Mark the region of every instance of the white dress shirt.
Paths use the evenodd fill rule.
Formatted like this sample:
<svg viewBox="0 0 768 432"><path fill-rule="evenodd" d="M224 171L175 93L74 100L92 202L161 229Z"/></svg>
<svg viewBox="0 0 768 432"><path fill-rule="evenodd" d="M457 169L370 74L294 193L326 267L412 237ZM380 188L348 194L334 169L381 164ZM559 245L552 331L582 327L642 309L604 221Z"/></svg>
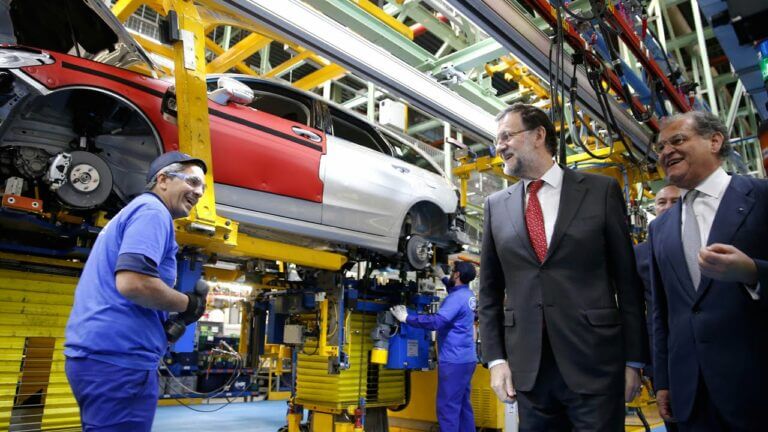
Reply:
<svg viewBox="0 0 768 432"><path fill-rule="evenodd" d="M553 163L552 167L540 178L544 182L537 194L541 206L544 221L547 246L550 245L559 209L563 178L563 170L558 164ZM528 186L533 180L525 179L523 181L525 196L525 204L527 209L528 199L529 199Z"/></svg>
<svg viewBox="0 0 768 432"><path fill-rule="evenodd" d="M700 193L693 203L693 212L696 216L697 221L700 231L701 241L701 245L708 246L708 241L715 216L724 195L731 181L731 177L722 168L718 168L708 177L694 188ZM681 223L681 234L686 221L686 207L689 204L685 201L685 197L690 191L681 188L683 204ZM752 288L745 286L749 294L754 300L758 300L760 290L759 286Z"/></svg>

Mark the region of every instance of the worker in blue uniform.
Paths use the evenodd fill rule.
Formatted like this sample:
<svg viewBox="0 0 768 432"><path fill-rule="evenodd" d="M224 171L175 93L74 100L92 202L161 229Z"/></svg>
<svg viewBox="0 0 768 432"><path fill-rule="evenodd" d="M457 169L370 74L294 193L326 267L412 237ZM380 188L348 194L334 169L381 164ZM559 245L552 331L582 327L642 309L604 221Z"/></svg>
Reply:
<svg viewBox="0 0 768 432"><path fill-rule="evenodd" d="M170 312L180 312L179 318L186 324L196 321L204 313L206 298L198 293L182 293L174 289L177 270L176 255L178 248L175 239L173 219L187 217L205 190L206 163L179 152L168 152L151 162L147 177L146 192L135 198L114 217L100 232L86 263L75 291L75 296L65 335L66 374L80 409L82 427L85 432L94 431L131 432L150 431L156 409L159 390L157 369L161 358L167 349L168 341L164 326Z"/></svg>
<svg viewBox="0 0 768 432"><path fill-rule="evenodd" d="M436 411L441 432L475 432L474 416L470 400L471 381L477 362L474 327L477 298L467 285L476 278L476 270L471 263L460 261L453 266L449 277L443 277L442 271L436 265L436 272L446 286L448 294L441 304L436 314L408 314L406 307L402 305L395 306L391 310L396 319L412 326L437 331L438 355L438 387L436 403Z"/></svg>

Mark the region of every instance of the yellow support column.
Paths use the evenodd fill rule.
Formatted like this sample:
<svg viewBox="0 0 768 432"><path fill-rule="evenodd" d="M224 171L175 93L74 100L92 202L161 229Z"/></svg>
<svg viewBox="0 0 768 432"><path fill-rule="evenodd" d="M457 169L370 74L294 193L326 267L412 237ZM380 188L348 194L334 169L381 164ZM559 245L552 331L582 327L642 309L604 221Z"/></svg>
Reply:
<svg viewBox="0 0 768 432"><path fill-rule="evenodd" d="M165 10L159 12L168 15L172 10L177 13L179 25L179 40L173 43L173 53L178 116L179 150L192 155L204 161L208 168L206 179L208 185L213 186L214 182L210 135L206 81L205 40L204 26L194 2L190 0L164 0ZM215 206L214 187L208 187L189 218L176 224L185 230L204 234L209 238L223 241L231 245L236 244L236 225L223 218L217 217Z"/></svg>
<svg viewBox="0 0 768 432"><path fill-rule="evenodd" d="M213 170L210 143L210 132L207 99L205 59L205 36L197 8L192 0L171 0L170 4L178 15L180 40L173 43L175 74L175 83L178 111L179 151L191 154L203 160L208 167L206 178L208 184L213 185ZM208 188L196 208L197 219L204 223L215 224L215 208L213 198L213 188Z"/></svg>

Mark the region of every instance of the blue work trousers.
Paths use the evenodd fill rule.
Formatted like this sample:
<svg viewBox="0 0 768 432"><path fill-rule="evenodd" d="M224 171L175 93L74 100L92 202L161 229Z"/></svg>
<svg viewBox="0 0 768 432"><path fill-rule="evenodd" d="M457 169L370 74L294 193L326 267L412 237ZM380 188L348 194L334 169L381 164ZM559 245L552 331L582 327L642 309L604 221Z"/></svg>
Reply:
<svg viewBox="0 0 768 432"><path fill-rule="evenodd" d="M438 366L438 386L436 404L437 417L441 432L475 432L475 421L470 399L471 391L471 380L476 366L476 362L459 364L445 363L440 362Z"/></svg>
<svg viewBox="0 0 768 432"><path fill-rule="evenodd" d="M79 407L83 432L109 431L114 432L150 432L157 406L158 396L158 374L156 370L142 370L126 368L100 361L86 358L67 358L65 365L66 374Z"/></svg>

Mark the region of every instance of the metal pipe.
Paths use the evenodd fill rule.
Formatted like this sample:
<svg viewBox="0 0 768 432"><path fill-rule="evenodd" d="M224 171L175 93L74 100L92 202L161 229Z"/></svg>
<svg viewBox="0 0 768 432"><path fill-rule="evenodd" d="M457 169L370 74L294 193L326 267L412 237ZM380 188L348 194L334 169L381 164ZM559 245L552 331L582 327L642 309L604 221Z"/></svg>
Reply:
<svg viewBox="0 0 768 432"><path fill-rule="evenodd" d="M690 0L698 42L700 56L701 56L703 72L707 89L707 94L711 112L716 115L718 114L718 109L712 76L708 53L706 47L706 40L704 36L701 18L701 12L699 8L697 0Z"/></svg>
<svg viewBox="0 0 768 432"><path fill-rule="evenodd" d="M375 92L375 85L371 82L367 82L367 117L371 122L375 121L375 103L376 99Z"/></svg>
<svg viewBox="0 0 768 432"><path fill-rule="evenodd" d="M451 146L449 140L451 137L451 125L447 122L443 122L444 138L443 146L444 158L444 168L445 174L448 179L451 183L453 179L452 170L452 158L453 154Z"/></svg>
<svg viewBox="0 0 768 432"><path fill-rule="evenodd" d="M733 129L734 122L736 118L741 100L744 93L744 87L742 81L738 80L729 109L726 120L726 128L728 132L728 136L730 136Z"/></svg>

